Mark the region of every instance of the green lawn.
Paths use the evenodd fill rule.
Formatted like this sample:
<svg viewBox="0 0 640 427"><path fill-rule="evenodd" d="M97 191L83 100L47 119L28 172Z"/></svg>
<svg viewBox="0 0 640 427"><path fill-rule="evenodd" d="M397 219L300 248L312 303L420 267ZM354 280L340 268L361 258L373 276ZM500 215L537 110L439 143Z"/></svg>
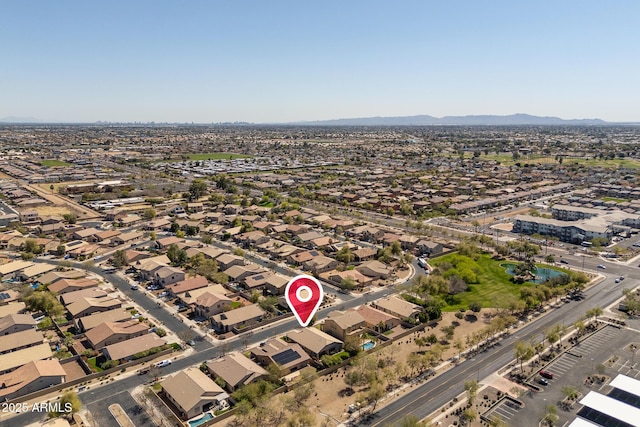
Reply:
<svg viewBox="0 0 640 427"><path fill-rule="evenodd" d="M640 169L640 162L633 159L620 159L618 158L611 160L588 158L575 158L567 157L563 159L563 166L579 165L582 166L604 168L616 168L623 167L631 169ZM525 155L514 161L512 154L504 154L496 155L494 153L487 155L482 154L479 158L486 160L492 160L497 161L504 165L509 166L519 162L520 164L558 163L553 155L529 158Z"/></svg>
<svg viewBox="0 0 640 427"><path fill-rule="evenodd" d="M42 160L41 163L42 166L56 167L71 166L72 164L66 162L53 159L49 159L47 160Z"/></svg>
<svg viewBox="0 0 640 427"><path fill-rule="evenodd" d="M480 268L477 273L479 284L468 284L468 290L452 297L449 304L442 310L451 312L460 310L462 308L468 309L469 303L476 301L481 303L483 308L490 307L495 307L497 301L500 301L505 295L512 295L519 298L521 286L536 286L528 282L521 285L511 282L511 277L502 265L506 261L494 261L489 255L483 254L476 261ZM450 254L430 261L433 265L437 265L450 259L455 254ZM561 268L556 270L563 271Z"/></svg>
<svg viewBox="0 0 640 427"><path fill-rule="evenodd" d="M607 201L613 201L619 203L621 203L629 201L628 199L619 198L611 197L603 197L600 199L606 202Z"/></svg>
<svg viewBox="0 0 640 427"><path fill-rule="evenodd" d="M242 158L250 158L253 156L248 155L233 153L217 152L219 153L208 153L188 154L190 160L226 160Z"/></svg>
<svg viewBox="0 0 640 427"><path fill-rule="evenodd" d="M239 308L243 306L242 302L238 301L232 301L231 304L231 309L235 309Z"/></svg>
<svg viewBox="0 0 640 427"><path fill-rule="evenodd" d="M88 359L87 358L87 363L91 369L95 372L101 372L102 370L103 369L99 367L97 363L97 357L93 357Z"/></svg>

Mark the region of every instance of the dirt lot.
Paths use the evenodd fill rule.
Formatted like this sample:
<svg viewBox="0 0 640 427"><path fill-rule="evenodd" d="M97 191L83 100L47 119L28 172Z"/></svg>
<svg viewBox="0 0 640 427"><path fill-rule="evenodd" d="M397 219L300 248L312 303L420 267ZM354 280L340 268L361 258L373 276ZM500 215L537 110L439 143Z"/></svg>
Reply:
<svg viewBox="0 0 640 427"><path fill-rule="evenodd" d="M348 396L345 392L347 387L344 381L345 373L353 367L345 367L332 374L316 379L314 383L314 390L310 398L304 403L316 417L316 425L326 422L330 425L336 425L349 419L348 407L355 402L365 389L361 387L354 387L355 393ZM440 328L450 325L455 321L458 325L455 329L454 340L459 339L464 343L467 336L481 329L487 325L482 314L490 310L483 310L477 317L476 321L460 320L455 317L455 313L443 313L443 319L437 324L430 328L428 327L422 332L405 337L387 347L369 355L377 360L383 359L392 372L405 370L408 374L411 370L407 365L407 358L412 353L428 351L429 346L419 348L415 343L415 338L422 337L435 333L438 338L442 340L444 335ZM293 398L295 392L291 391L283 395L272 397L269 408L277 408L281 406L283 399ZM441 359L446 360L457 355L458 351L451 345L445 345L445 350ZM380 405L389 403L409 390L393 392ZM231 425L234 417L224 421L221 425Z"/></svg>
<svg viewBox="0 0 640 427"><path fill-rule="evenodd" d="M43 188L37 185L24 185L25 189L35 192L41 197L47 200L53 204L55 208L65 208L77 214L79 219L81 220L100 217L100 214L73 201L54 194L53 194L49 188Z"/></svg>

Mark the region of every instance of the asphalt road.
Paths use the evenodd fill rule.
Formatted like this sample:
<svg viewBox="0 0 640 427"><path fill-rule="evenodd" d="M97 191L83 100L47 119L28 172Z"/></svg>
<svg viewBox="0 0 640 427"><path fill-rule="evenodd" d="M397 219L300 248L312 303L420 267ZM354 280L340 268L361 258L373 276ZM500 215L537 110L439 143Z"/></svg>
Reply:
<svg viewBox="0 0 640 427"><path fill-rule="evenodd" d="M499 345L463 362L420 386L375 413L372 422L359 424L376 426L397 425L404 415L413 415L421 419L426 417L459 395L464 392L464 382L472 379L483 378L495 372L515 359L513 347L515 342L521 340L528 341L532 339L540 341L546 328L558 324L570 325L583 317L587 310L593 307L606 307L622 296L621 291L626 287L637 286L640 275L638 268L607 263L607 279L585 291L585 300L577 302L573 301L553 309L545 315L519 329L507 338L500 341ZM584 265L605 264L602 260L593 259ZM616 284L613 280L620 275L626 275L626 280Z"/></svg>
<svg viewBox="0 0 640 427"><path fill-rule="evenodd" d="M597 264L607 264L607 270L600 271L609 277L586 291L584 300L565 304L519 330L511 336L505 339L497 346L461 363L408 393L375 413L372 425L382 426L395 424L405 415L414 415L422 419L464 391L463 382L477 377L482 378L496 371L513 360L513 344L519 340L539 339L546 328L559 323L569 325L581 318L588 309L596 306L605 307L621 296L621 290L640 280L640 272L637 268L607 262L589 256L584 259L585 268L594 270ZM199 366L202 362L216 358L224 352L243 349L287 332L298 327L296 319L287 319L228 340L217 343L215 347L206 341L198 342L195 354L177 359L170 365L162 369L162 375L172 374L190 366ZM138 291L131 291L129 282L115 275L106 275L97 266L93 271L118 287L146 310L150 312L170 329L177 333L188 328L165 310L158 307L156 303ZM149 379L144 376L133 376L113 382L103 387L94 387L79 394L84 405L96 409L106 408L114 395L133 389ZM335 306L320 310L317 315L318 319L326 318L328 312L337 309L348 309L379 297L392 290L382 288L372 293L345 301ZM26 425L42 418L39 413L26 413L12 418L7 425ZM582 268L582 257L564 255L574 269L578 263ZM624 274L628 279L615 285L614 278ZM57 264L59 260L39 259L35 261ZM423 272L418 266L415 272Z"/></svg>

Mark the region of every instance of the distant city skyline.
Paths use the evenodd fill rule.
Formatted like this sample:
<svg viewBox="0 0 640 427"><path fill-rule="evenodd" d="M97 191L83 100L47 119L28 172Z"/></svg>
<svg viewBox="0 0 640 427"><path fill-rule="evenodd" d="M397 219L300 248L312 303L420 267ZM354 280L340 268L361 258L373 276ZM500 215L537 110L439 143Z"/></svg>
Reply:
<svg viewBox="0 0 640 427"><path fill-rule="evenodd" d="M229 122L276 123L354 118L426 115L443 116L526 114L574 119L600 119L610 122L640 122L640 87L637 76L640 65L640 30L636 21L640 7L636 0L609 2L567 0L530 2L494 1L336 1L314 2L282 1L113 1L106 2L46 1L4 2L0 41L4 47L0 75L0 117L30 117L46 122L149 122L196 123Z"/></svg>

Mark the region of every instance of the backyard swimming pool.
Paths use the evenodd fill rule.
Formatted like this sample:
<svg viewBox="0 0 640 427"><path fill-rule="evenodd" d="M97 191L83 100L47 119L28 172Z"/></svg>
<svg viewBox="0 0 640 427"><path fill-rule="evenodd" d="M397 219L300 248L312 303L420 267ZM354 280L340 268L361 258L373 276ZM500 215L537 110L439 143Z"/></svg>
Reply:
<svg viewBox="0 0 640 427"><path fill-rule="evenodd" d="M206 412L203 417L198 419L189 421L189 425L192 427L196 427L214 418L214 417L210 412Z"/></svg>
<svg viewBox="0 0 640 427"><path fill-rule="evenodd" d="M375 342L370 340L369 340L362 345L362 349L366 351L367 350L371 349L371 348L375 347Z"/></svg>

